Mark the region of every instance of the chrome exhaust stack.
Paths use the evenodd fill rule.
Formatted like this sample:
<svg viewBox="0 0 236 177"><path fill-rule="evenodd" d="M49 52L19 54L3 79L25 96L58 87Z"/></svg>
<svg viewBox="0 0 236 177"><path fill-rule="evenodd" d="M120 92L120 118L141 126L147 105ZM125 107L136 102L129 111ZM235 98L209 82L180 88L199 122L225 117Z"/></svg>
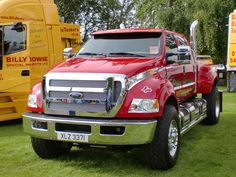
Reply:
<svg viewBox="0 0 236 177"><path fill-rule="evenodd" d="M192 49L196 54L197 52L197 47L196 34L196 30L199 22L197 21L199 20L195 20L191 25L190 30L190 44Z"/></svg>

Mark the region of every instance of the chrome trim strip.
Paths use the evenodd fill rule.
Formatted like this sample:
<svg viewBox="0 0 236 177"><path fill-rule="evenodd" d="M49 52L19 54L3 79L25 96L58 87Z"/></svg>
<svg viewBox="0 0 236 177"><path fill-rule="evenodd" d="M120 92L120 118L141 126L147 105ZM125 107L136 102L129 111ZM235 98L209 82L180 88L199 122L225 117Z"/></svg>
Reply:
<svg viewBox="0 0 236 177"><path fill-rule="evenodd" d="M193 82L179 86L175 87L174 88L175 91L178 90L189 87L195 85L195 83Z"/></svg>
<svg viewBox="0 0 236 177"><path fill-rule="evenodd" d="M83 92L92 92L99 93L103 93L105 92L105 88L92 88L76 87L60 87L52 86L48 86L50 89L50 91L69 91L74 92L72 91Z"/></svg>
<svg viewBox="0 0 236 177"><path fill-rule="evenodd" d="M48 132L48 129L36 128L32 126L34 125L31 125L31 127L34 131L35 130L41 131Z"/></svg>
<svg viewBox="0 0 236 177"><path fill-rule="evenodd" d="M43 138L41 139L57 140L56 123L76 125L87 125L91 126L91 134L89 135L89 139L88 144L106 145L137 145L150 143L152 140L157 126L157 120L153 119L144 120L144 119L139 120L127 119L90 119L74 117L52 116L47 115L43 114L33 113L23 113L23 123L24 131L34 137ZM101 134L100 130L101 126L121 126L125 128L125 132L121 135L107 134ZM36 129L32 129L31 125L33 121L39 121L46 122L48 126L48 131L43 131Z"/></svg>
<svg viewBox="0 0 236 177"><path fill-rule="evenodd" d="M105 73L107 74L95 73L71 73L67 72L67 73L60 72L56 72L54 73L49 73L44 76L47 78L49 78L55 80L82 80L95 81L93 80L100 81L104 81L104 76L106 79L109 74L109 77L117 77L117 75L121 76L125 76L126 75L117 74Z"/></svg>
<svg viewBox="0 0 236 177"><path fill-rule="evenodd" d="M165 67L156 67L158 68L154 68L143 72L133 76L132 77L128 79L129 90L137 84L150 76L151 76L157 73L165 70Z"/></svg>
<svg viewBox="0 0 236 177"><path fill-rule="evenodd" d="M206 114L202 114L204 115L201 115L199 119L195 119L195 121L192 121L188 126L183 128L180 133L182 135L183 135L193 127L203 120L205 117L206 119Z"/></svg>
<svg viewBox="0 0 236 177"><path fill-rule="evenodd" d="M105 100L92 99L88 100L82 99L78 99L62 98L55 98L49 97L51 98L47 98L47 101L55 103L71 103L86 104L106 104L106 100L104 99Z"/></svg>

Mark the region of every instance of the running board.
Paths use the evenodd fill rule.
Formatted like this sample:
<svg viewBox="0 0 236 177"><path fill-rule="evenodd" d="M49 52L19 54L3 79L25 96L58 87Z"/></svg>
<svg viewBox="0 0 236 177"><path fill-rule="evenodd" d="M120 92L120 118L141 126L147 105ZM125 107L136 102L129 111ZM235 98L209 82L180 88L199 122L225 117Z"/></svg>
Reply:
<svg viewBox="0 0 236 177"><path fill-rule="evenodd" d="M183 135L196 125L201 122L204 118L206 118L205 114L204 116L202 116L198 119L197 120L192 122L187 126L182 129L180 133L182 135Z"/></svg>

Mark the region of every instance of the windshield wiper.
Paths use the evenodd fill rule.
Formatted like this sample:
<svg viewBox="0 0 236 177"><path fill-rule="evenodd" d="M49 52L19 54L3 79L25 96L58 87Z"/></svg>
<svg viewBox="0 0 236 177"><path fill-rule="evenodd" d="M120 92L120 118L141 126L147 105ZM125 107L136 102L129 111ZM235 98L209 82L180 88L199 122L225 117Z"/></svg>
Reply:
<svg viewBox="0 0 236 177"><path fill-rule="evenodd" d="M109 53L106 55L111 56L115 55L122 56L128 56L141 57L146 57L144 55L134 54L135 53L121 52L115 52L113 53Z"/></svg>
<svg viewBox="0 0 236 177"><path fill-rule="evenodd" d="M78 53L77 56L79 55L83 55L94 56L101 56L106 57L106 55L101 53L95 53L89 52L86 52L82 53Z"/></svg>

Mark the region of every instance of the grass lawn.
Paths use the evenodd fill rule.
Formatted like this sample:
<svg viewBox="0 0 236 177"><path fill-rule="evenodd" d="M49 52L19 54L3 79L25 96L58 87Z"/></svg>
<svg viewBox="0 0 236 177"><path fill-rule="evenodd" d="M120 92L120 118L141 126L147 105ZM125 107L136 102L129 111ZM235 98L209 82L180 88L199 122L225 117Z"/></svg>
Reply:
<svg viewBox="0 0 236 177"><path fill-rule="evenodd" d="M84 150L73 149L69 156L64 156L57 159L47 160L40 159L32 150L29 136L23 133L21 122L19 121L0 123L0 177L47 177L99 177L103 176L108 177L124 177L128 176L133 177L149 177L153 176L164 177L235 177L236 175L236 93L224 93L224 111L221 115L221 119L219 124L215 126L209 126L199 125L183 136L181 146L180 154L177 165L173 169L166 171L161 171L149 169L144 163L141 149L134 150L129 153L121 152L113 152L109 150L100 150L96 149Z"/></svg>

